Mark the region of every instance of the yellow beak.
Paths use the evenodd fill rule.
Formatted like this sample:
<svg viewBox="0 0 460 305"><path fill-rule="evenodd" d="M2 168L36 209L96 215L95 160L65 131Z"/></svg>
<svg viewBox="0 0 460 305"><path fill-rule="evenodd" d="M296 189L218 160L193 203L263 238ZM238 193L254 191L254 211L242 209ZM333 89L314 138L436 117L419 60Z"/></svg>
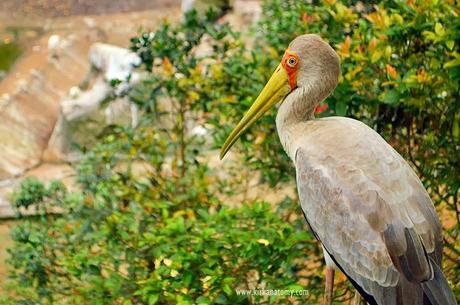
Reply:
<svg viewBox="0 0 460 305"><path fill-rule="evenodd" d="M282 101L291 90L288 80L288 75L285 69L280 64L275 71L254 103L252 105L248 111L237 125L232 131L221 148L220 159L222 159L239 137L255 122L272 107L279 102Z"/></svg>

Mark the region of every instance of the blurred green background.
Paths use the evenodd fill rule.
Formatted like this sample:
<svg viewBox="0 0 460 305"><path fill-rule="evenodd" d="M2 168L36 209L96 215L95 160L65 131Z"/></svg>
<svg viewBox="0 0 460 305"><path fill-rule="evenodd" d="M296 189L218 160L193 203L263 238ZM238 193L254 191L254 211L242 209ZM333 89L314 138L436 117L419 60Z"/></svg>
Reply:
<svg viewBox="0 0 460 305"><path fill-rule="evenodd" d="M138 128L114 124L106 129L94 146L87 148L83 160L77 164L79 191L69 191L58 180L47 186L35 179L27 179L12 197L15 206L36 209L38 216L21 222L12 232L14 243L10 250L10 294L1 301L6 304L298 304L319 304L323 289L322 260L318 245L304 224L297 199L288 196L263 202L244 199L241 195L256 187L248 182L248 174L256 176L259 184L275 189L294 188L294 171L278 140L274 123L275 109L242 137L229 161L216 165L215 156L224 139L260 91L291 40L302 33L318 33L335 48L341 58L342 74L334 94L324 102L329 106L320 116L348 116L361 120L376 130L410 162L428 190L444 225L445 252L443 268L456 295L460 301L460 246L459 242L460 198L460 7L458 1L297 1L265 0L261 17L248 33L239 33L221 20L215 11L199 14L191 10L179 24L165 22L152 34L146 31L131 39L131 49L141 56L146 77L126 94L143 111ZM253 288L309 290L307 297L263 296L240 296L235 290ZM338 277L334 302L347 305L355 292L343 277ZM194 122L208 130L205 138L192 133L188 122ZM204 54L196 51L204 43L210 51ZM165 102L171 110L163 112Z"/></svg>

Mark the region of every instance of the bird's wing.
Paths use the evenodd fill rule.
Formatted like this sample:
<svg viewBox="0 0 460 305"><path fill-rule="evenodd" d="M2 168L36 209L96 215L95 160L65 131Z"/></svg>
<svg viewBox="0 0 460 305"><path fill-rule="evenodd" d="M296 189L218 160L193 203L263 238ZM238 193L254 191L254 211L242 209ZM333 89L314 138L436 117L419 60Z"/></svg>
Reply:
<svg viewBox="0 0 460 305"><path fill-rule="evenodd" d="M395 287L401 284L400 278L402 273L410 281L419 282L427 279L432 274L425 253L430 254L439 263L442 247L441 226L429 196L417 176L401 156L374 131L361 122L344 118L328 118L307 122L302 128L298 128L296 138L298 143L295 155L298 190L302 208L309 224L326 249L343 271L368 293L373 294L382 293L382 287Z"/></svg>

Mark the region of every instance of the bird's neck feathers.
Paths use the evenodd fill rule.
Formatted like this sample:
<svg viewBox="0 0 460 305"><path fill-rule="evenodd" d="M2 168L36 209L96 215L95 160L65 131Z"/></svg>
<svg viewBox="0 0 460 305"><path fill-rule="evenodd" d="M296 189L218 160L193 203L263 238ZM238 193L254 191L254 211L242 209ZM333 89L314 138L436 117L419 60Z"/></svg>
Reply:
<svg viewBox="0 0 460 305"><path fill-rule="evenodd" d="M295 154L296 145L294 133L298 133L299 130L306 121L314 119L314 109L330 94L330 90L326 92L316 89L320 86L306 85L295 89L286 97L279 107L276 119L276 124L279 138L286 152L291 158L293 161L293 154Z"/></svg>

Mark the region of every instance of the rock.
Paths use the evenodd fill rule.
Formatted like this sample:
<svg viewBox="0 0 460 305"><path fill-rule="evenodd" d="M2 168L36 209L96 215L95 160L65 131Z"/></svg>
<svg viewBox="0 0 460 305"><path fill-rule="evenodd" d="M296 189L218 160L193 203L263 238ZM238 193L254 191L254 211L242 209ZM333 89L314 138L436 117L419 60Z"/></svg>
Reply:
<svg viewBox="0 0 460 305"><path fill-rule="evenodd" d="M83 20L87 27L91 29L95 28L97 24L96 25L96 21L92 18L88 17L84 17Z"/></svg>
<svg viewBox="0 0 460 305"><path fill-rule="evenodd" d="M79 86L89 68L88 51L95 41L105 41L115 44L126 45L130 37L136 34L139 28L156 28L166 14L172 22L180 18L179 6L168 6L156 11L140 11L136 13L122 13L114 15L93 15L87 18L80 16L51 19L42 17L32 20L23 20L31 23L30 28L40 28L39 32L52 34L45 36L37 36L28 42L31 49L27 48L8 74L0 82L0 218L5 208L11 212L6 197L1 196L2 191L33 168L40 168L44 161L55 164L75 160L79 157L70 148L69 136L80 132L77 143L81 143L88 138L96 135L92 119L103 128L106 124L104 114L98 107L93 108L94 112L87 112L73 109L66 114L80 112L80 118L84 118L86 114L95 116L88 120L81 120L87 127L73 133L72 124L79 124L78 119L67 123L60 105L63 100L80 98L84 91ZM119 58L102 54L101 58L110 62L104 76L99 75L106 89L108 80L115 74L124 77L129 74L119 73L118 64L132 69L131 64L139 61L134 55L129 60L119 62ZM137 122L137 108L128 104L126 113L136 113L132 118L132 125ZM131 78L131 84L142 78L134 73ZM10 25L21 24L20 18L13 18ZM52 172L59 178L59 169ZM90 84L92 88L97 81L93 80ZM11 14L15 10L2 10ZM16 3L16 0L6 0L10 3ZM58 57L49 54L55 51ZM160 4L148 4L156 7ZM113 45L111 50L118 50Z"/></svg>
<svg viewBox="0 0 460 305"><path fill-rule="evenodd" d="M56 59L59 57L60 53L60 49L61 39L59 35L51 35L48 40L48 46L47 44L48 50L48 55L50 59Z"/></svg>
<svg viewBox="0 0 460 305"><path fill-rule="evenodd" d="M110 104L104 111L106 122L108 125L120 123L121 125L127 121L130 121L133 128L137 126L138 122L138 108L136 104L130 102L127 97L121 97L123 98L118 98L110 103Z"/></svg>
<svg viewBox="0 0 460 305"><path fill-rule="evenodd" d="M91 65L103 73L105 80L109 81L114 80L127 81L129 76L132 74L134 67L141 64L141 59L137 54L127 49L103 43L96 43L91 46L89 53L89 58Z"/></svg>
<svg viewBox="0 0 460 305"><path fill-rule="evenodd" d="M0 108L7 106L10 103L11 99L11 95L7 93L4 93L4 95L3 93L1 97L0 95Z"/></svg>
<svg viewBox="0 0 460 305"><path fill-rule="evenodd" d="M112 88L105 80L98 77L93 87L88 90L80 92L77 96L73 97L69 96L61 102L62 113L64 121L72 121L86 117L99 109L100 104L107 96L111 92Z"/></svg>
<svg viewBox="0 0 460 305"><path fill-rule="evenodd" d="M181 3L181 10L184 15L185 15L185 13L193 9L195 5L195 0L182 0Z"/></svg>
<svg viewBox="0 0 460 305"><path fill-rule="evenodd" d="M78 86L74 86L70 88L69 92L69 96L70 98L75 99L80 95L82 91L81 90Z"/></svg>
<svg viewBox="0 0 460 305"><path fill-rule="evenodd" d="M55 35L51 35L48 40L48 51L51 52L57 49L59 45L60 39L60 37L61 36L53 34Z"/></svg>
<svg viewBox="0 0 460 305"><path fill-rule="evenodd" d="M62 160L70 162L75 160L71 159L70 143L67 137L68 131L67 125L65 122L65 116L61 113L58 120L55 125L51 136L49 140L46 148L43 153L42 158L42 162L54 162L57 160Z"/></svg>
<svg viewBox="0 0 460 305"><path fill-rule="evenodd" d="M91 67L84 80L84 90L77 86L71 87L68 94L61 103L61 110L59 118L51 136L47 147L42 158L47 161L56 160L63 160L70 161L79 158L70 151L71 142L77 140L72 133L75 130L86 130L84 118L93 117L100 121L98 114L102 112L105 116L105 121L99 122L93 132L93 136L107 124L124 123L128 119L134 128L138 123L138 107L130 102L127 97L118 97L101 112L101 104L110 94L120 95L134 84L143 79L141 75L133 71L135 67L141 63L139 56L127 49L103 43L94 43L89 50L89 59ZM110 83L115 79L122 82L114 89ZM93 83L90 88L86 88L89 83Z"/></svg>
<svg viewBox="0 0 460 305"><path fill-rule="evenodd" d="M234 10L233 8L234 13L242 18L243 22L246 26L254 24L259 20L262 13L262 9L260 1L256 0L236 0L234 4Z"/></svg>
<svg viewBox="0 0 460 305"><path fill-rule="evenodd" d="M31 92L35 92L38 80L30 80L26 88L18 88L23 92L19 92L10 98L8 104L3 107L0 112L0 144L2 148L0 162L0 180L19 175L27 169L37 165L40 161L42 152L46 147L50 135L58 116L59 110L59 105L54 101L44 97L44 95L31 95Z"/></svg>
<svg viewBox="0 0 460 305"><path fill-rule="evenodd" d="M84 91L75 86L70 89L69 96L61 103L63 116L67 122L73 121L84 117L98 110L102 101L110 94L120 95L134 84L140 81L141 77L138 73L134 72L134 68L141 64L141 59L137 54L127 49L108 44L96 43L91 46L89 53L89 59L92 69L88 72L85 83L90 83L92 78L96 79L94 85L90 88ZM128 107L132 113L137 111L137 107L130 107L127 98L123 98L118 101L110 103L106 112L106 118L109 124L113 122L114 116L125 111ZM112 80L120 81L115 90L111 85ZM137 122L137 112L134 117Z"/></svg>

